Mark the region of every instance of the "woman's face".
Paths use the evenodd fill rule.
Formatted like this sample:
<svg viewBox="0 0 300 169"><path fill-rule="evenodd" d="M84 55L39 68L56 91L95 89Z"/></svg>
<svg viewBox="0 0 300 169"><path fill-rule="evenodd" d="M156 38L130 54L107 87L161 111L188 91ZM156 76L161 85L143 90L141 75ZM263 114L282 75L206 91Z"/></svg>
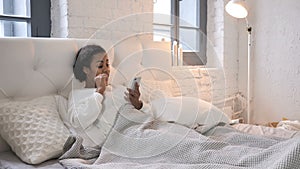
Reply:
<svg viewBox="0 0 300 169"><path fill-rule="evenodd" d="M95 77L100 74L106 74L109 78L110 71L110 67L108 58L106 54L107 53L100 53L95 55L91 63L89 68L86 68L86 70L87 80L86 78L87 83L95 83L94 80ZM108 78L107 79L108 81Z"/></svg>

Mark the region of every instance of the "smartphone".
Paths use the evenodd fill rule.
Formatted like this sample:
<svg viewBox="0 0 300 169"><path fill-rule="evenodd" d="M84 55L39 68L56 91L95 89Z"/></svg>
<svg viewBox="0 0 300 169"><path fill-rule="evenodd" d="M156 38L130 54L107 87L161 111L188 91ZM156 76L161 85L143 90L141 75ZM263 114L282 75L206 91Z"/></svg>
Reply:
<svg viewBox="0 0 300 169"><path fill-rule="evenodd" d="M141 78L142 77L135 77L131 82L130 89L134 90L135 88L135 83L136 83L140 84Z"/></svg>

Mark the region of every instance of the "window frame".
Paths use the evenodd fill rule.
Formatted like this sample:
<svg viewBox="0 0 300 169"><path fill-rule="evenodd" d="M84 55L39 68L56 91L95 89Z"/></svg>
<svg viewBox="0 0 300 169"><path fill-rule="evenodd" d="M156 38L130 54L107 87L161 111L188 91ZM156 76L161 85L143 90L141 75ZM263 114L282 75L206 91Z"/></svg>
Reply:
<svg viewBox="0 0 300 169"><path fill-rule="evenodd" d="M50 0L28 0L26 1L27 9L27 16L10 14L0 14L0 20L3 21L8 21L23 22L27 23L27 36L25 37L50 37L51 27L50 8L51 4ZM18 37L16 36L10 36L13 37Z"/></svg>
<svg viewBox="0 0 300 169"><path fill-rule="evenodd" d="M30 5L31 19L31 37L50 37L51 31L51 10L50 12L51 4L51 0L29 0L31 1Z"/></svg>
<svg viewBox="0 0 300 169"><path fill-rule="evenodd" d="M27 8L26 16L24 15L7 14L0 14L0 20L3 21L10 21L19 22L23 22L27 23L27 37L30 36L31 36L31 16L29 11L31 10L30 8L30 4L31 0L26 0L26 4ZM14 37L16 36L11 36Z"/></svg>
<svg viewBox="0 0 300 169"><path fill-rule="evenodd" d="M190 29L192 30L196 30L200 32L199 43L199 52L193 51L183 51L183 59L185 64L190 65L204 65L207 63L206 50L206 43L207 27L206 29L207 23L207 0L199 0L199 15L200 13L199 20L199 28L186 26L181 26L179 25L180 15L180 1L183 1L181 0L171 0L171 24L167 24L157 23L153 22L153 25L158 26L166 26L170 27L171 35L171 42L176 41L180 43L179 36L180 38L179 32L180 34L180 28Z"/></svg>

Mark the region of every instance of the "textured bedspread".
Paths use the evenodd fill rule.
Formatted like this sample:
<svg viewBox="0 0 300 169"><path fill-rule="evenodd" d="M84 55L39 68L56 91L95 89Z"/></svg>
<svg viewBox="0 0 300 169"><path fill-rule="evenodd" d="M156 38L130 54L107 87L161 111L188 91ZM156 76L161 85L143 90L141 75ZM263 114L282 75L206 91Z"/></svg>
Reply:
<svg viewBox="0 0 300 169"><path fill-rule="evenodd" d="M120 168L124 169L141 168L197 168L226 168L231 169L250 168L295 169L300 167L300 138L285 139L257 136L241 133L229 126L217 125L208 129L205 133L200 134L200 127L194 130L177 124L154 121L147 115L135 110L129 105L125 105L120 111L114 127L110 133L102 148L99 157L96 151L80 148L80 141L73 142L60 162L65 168ZM77 156L82 158L67 158ZM84 158L86 153L88 158Z"/></svg>

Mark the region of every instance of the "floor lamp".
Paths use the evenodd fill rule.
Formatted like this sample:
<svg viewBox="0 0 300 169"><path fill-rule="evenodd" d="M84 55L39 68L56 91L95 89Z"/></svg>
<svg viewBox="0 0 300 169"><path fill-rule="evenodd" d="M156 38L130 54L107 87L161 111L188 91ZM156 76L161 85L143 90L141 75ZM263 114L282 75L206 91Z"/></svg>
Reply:
<svg viewBox="0 0 300 169"><path fill-rule="evenodd" d="M251 94L250 90L251 86L251 61L250 55L251 57L251 33L252 29L249 25L247 18L248 12L245 6L245 0L231 0L226 4L225 8L226 12L232 16L236 18L245 18L247 26L248 38L248 49L247 47L248 54L247 52L248 58L247 56L248 67L247 74L248 72L247 87L247 123L250 123L251 111L250 107L251 108L250 104L251 100Z"/></svg>

